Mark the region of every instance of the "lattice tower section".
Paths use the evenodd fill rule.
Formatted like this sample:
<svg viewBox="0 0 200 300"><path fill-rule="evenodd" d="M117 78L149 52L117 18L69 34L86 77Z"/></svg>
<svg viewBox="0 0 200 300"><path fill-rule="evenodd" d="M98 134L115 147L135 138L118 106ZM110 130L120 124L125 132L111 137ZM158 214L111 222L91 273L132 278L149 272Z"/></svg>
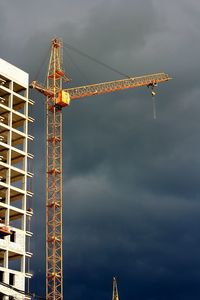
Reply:
<svg viewBox="0 0 200 300"><path fill-rule="evenodd" d="M53 90L53 96L48 96L46 100L46 138L47 136L46 145L46 299L51 300L62 300L63 298L62 249L62 108L55 105L56 101L56 96L59 90L62 90L62 82L64 73L61 68L62 56L62 42L58 39L53 39L52 45L47 78L47 88Z"/></svg>

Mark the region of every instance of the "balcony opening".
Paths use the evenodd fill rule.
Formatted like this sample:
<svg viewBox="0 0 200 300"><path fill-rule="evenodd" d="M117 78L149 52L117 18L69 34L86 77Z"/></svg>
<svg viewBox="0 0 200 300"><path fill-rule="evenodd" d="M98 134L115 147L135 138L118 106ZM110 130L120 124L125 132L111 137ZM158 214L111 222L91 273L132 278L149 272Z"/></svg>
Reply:
<svg viewBox="0 0 200 300"><path fill-rule="evenodd" d="M14 187L18 187L16 188L24 189L25 177L25 175L17 171L13 170L11 170L11 179L10 177L11 185Z"/></svg>
<svg viewBox="0 0 200 300"><path fill-rule="evenodd" d="M9 273L9 284L13 286L14 286L15 282L15 274L11 273Z"/></svg>
<svg viewBox="0 0 200 300"><path fill-rule="evenodd" d="M9 224L12 227L19 229L23 229L23 214L13 209L10 209Z"/></svg>
<svg viewBox="0 0 200 300"><path fill-rule="evenodd" d="M26 88L18 83L14 82L13 83L13 90L14 92L19 94L25 97L26 95Z"/></svg>
<svg viewBox="0 0 200 300"><path fill-rule="evenodd" d="M1 165L0 166L0 182L9 183L7 182L5 181L7 180L8 182L8 170L9 172L8 168Z"/></svg>
<svg viewBox="0 0 200 300"><path fill-rule="evenodd" d="M0 104L5 105L3 106L10 107L11 105L11 94L6 92L0 88Z"/></svg>
<svg viewBox="0 0 200 300"><path fill-rule="evenodd" d="M25 151L24 146L25 138L21 133L17 133L13 131L12 134L12 146L20 150Z"/></svg>
<svg viewBox="0 0 200 300"><path fill-rule="evenodd" d="M20 272L22 271L22 260L23 256L18 254L14 252L9 251L8 254L8 267L11 271L12 270Z"/></svg>
<svg viewBox="0 0 200 300"><path fill-rule="evenodd" d="M19 169L24 170L24 163L25 155L16 150L17 151L13 150L11 152L11 164L15 167Z"/></svg>
<svg viewBox="0 0 200 300"><path fill-rule="evenodd" d="M16 232L15 231L11 231L10 240L10 242L16 242Z"/></svg>
<svg viewBox="0 0 200 300"><path fill-rule="evenodd" d="M5 250L0 250L0 267L5 267L5 263L4 259L5 255Z"/></svg>
<svg viewBox="0 0 200 300"><path fill-rule="evenodd" d="M10 119L11 115L10 111L8 111L6 107L0 106L0 122L6 125L10 126ZM1 97L0 99L1 101Z"/></svg>
<svg viewBox="0 0 200 300"><path fill-rule="evenodd" d="M20 115L16 114L13 111L12 116L12 127L21 132L24 132L25 128L25 115L24 117Z"/></svg>
<svg viewBox="0 0 200 300"><path fill-rule="evenodd" d="M6 77L1 75L0 78L0 85L2 85L2 86L7 88L10 89L11 87L11 80Z"/></svg>
<svg viewBox="0 0 200 300"><path fill-rule="evenodd" d="M4 272L0 270L0 282L4 282Z"/></svg>
<svg viewBox="0 0 200 300"><path fill-rule="evenodd" d="M5 144L9 144L10 132L10 131L6 129L0 124L0 142L4 143Z"/></svg>
<svg viewBox="0 0 200 300"><path fill-rule="evenodd" d="M25 114L25 107L26 101L22 98L19 97L15 95L13 97L13 109L18 112L22 114Z"/></svg>

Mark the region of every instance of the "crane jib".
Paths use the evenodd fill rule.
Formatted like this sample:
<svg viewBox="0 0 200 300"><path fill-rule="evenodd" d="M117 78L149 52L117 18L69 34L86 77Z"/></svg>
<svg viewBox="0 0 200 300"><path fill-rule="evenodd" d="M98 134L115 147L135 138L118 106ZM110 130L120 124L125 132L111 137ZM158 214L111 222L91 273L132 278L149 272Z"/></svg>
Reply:
<svg viewBox="0 0 200 300"><path fill-rule="evenodd" d="M147 86L154 85L160 82L169 81L167 80L171 79L167 74L163 73L159 73L155 74L143 76L125 79L102 83L72 88L67 89L63 90L70 95L70 99L76 99L84 97L89 96L107 93L126 89L131 88L133 88L141 86Z"/></svg>
<svg viewBox="0 0 200 300"><path fill-rule="evenodd" d="M57 95L56 100L56 105L62 108L69 105L71 100L85 97L90 96L103 94L121 90L143 86L149 86L147 87L153 86L157 83L167 81L171 79L168 74L162 73L153 74L137 77L128 78L120 80L94 84L83 86L60 90ZM51 98L54 97L54 93L52 89L48 89L44 87L35 81L31 83L31 87L35 88L39 91L46 96Z"/></svg>

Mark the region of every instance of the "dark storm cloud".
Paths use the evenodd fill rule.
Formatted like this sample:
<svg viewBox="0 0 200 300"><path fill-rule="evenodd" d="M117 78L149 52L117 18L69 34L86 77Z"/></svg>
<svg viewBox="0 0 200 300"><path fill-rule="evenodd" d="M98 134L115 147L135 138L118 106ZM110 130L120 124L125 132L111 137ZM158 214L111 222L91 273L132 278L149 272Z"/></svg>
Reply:
<svg viewBox="0 0 200 300"><path fill-rule="evenodd" d="M32 2L20 1L7 1L0 4L0 15L1 57L15 64L29 72L32 80L38 74L39 81L43 81L48 60L44 58L48 50L50 39L57 34L65 41L127 74L136 75L160 71L164 71L170 74L174 80L159 86L157 98L157 119L153 121L151 97L148 90L144 88L75 101L69 108L64 110L63 134L64 138L63 155L64 182L63 186L64 240L64 260L65 298L76 300L82 298L111 299L111 276L116 275L119 280L120 299L136 298L143 300L187 299L196 300L200 296L199 285L200 262L198 253L200 245L199 234L200 191L199 186L199 111L200 107L199 68L198 60L200 44L199 22L200 4L196 1L94 1L74 1L70 4L65 1L36 1ZM37 293L45 293L39 282L44 281L44 251L39 258L37 252L44 243L45 228L44 219L45 211L44 196L45 184L44 135L45 119L43 98L33 91L30 96L37 101L33 113L36 120L34 131L35 139L35 172L34 187L35 197L32 204L34 208L33 229L35 236L32 247L34 254L32 269L35 274L32 285ZM66 48L64 54L66 71L74 78L72 84L80 84L87 81L94 82L119 78L119 76L83 58ZM78 66L81 72L75 67L72 61Z"/></svg>

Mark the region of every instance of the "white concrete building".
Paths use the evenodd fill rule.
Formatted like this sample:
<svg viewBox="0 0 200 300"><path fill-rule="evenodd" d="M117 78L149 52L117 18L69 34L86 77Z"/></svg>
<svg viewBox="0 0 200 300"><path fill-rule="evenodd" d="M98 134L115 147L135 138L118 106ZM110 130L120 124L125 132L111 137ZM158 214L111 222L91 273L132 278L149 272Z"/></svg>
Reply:
<svg viewBox="0 0 200 300"><path fill-rule="evenodd" d="M30 199L32 196L32 191L30 191L30 186L33 174L30 171L29 166L33 156L30 149L33 138L29 133L29 128L34 119L29 115L30 107L35 103L28 98L29 77L27 73L5 61L0 58L0 299L31 299L22 293L28 290L28 282L31 275L29 272L29 260L32 255L30 252L30 238L32 235L29 224L32 214L32 210L30 206Z"/></svg>

